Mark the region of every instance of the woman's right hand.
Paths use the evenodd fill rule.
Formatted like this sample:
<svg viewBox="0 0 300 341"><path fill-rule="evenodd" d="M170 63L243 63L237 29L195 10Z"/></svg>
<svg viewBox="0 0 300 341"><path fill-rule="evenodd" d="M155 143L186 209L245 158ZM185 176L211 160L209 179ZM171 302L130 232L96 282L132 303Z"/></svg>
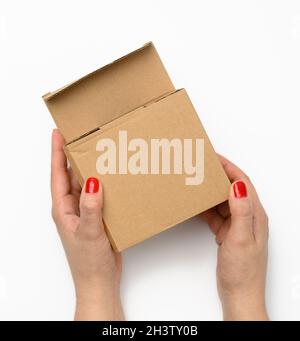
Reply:
<svg viewBox="0 0 300 341"><path fill-rule="evenodd" d="M217 281L219 294L222 303L224 320L268 320L265 303L265 288L267 264L268 234L268 218L253 185L247 176L236 166L225 158L221 156L219 156L225 171L232 184L230 190L228 202L223 203L201 214L201 216L209 225L211 229L215 234L218 247Z"/></svg>
<svg viewBox="0 0 300 341"><path fill-rule="evenodd" d="M76 295L76 305L75 320L123 320L124 318L120 296L121 260L121 255L113 251L105 231L102 218L103 196L103 189L97 178L89 178L85 183L85 187L81 189L71 170L67 166L67 160L63 150L65 141L58 130L54 130L52 136L51 188L53 205L52 209L53 217L63 244L74 280Z"/></svg>

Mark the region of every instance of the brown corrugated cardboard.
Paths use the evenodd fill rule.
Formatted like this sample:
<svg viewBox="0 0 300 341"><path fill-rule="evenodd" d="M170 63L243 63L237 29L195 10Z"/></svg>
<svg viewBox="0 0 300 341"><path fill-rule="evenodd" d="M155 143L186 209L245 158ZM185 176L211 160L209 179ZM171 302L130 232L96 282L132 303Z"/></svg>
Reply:
<svg viewBox="0 0 300 341"><path fill-rule="evenodd" d="M111 242L115 250L121 251L177 224L226 200L228 195L229 182L187 94L184 89L176 91L153 45L149 43L142 48L91 74L53 93L45 95L44 99L58 127L67 141L65 152L81 184L91 175L100 178L104 191L104 205L103 218ZM204 177L198 185L187 185L187 174L174 174L175 172L168 174L151 174L152 139L163 139L183 141L202 139L204 143ZM98 141L108 139L116 142L117 156L121 150L123 156L128 153L128 159L134 154L133 150L128 151L128 146L117 146L122 133L128 143L134 139L142 139L147 148L147 163L146 167L149 172L120 174L120 160L116 160L116 174L99 174L96 164L100 154L98 147ZM170 164L174 165L175 152L170 153ZM195 147L192 152L193 160L197 157Z"/></svg>
<svg viewBox="0 0 300 341"><path fill-rule="evenodd" d="M48 94L43 97L57 125L64 136L67 143L118 117L159 97L175 90L175 89L152 43L148 43L141 48L135 51L59 90Z"/></svg>

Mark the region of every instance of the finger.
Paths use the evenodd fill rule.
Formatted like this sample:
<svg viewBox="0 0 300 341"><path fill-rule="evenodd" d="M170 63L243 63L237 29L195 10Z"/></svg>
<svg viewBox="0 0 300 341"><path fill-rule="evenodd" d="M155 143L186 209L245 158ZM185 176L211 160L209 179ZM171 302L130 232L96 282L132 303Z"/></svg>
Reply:
<svg viewBox="0 0 300 341"><path fill-rule="evenodd" d="M248 192L246 183L242 180L238 180L232 184L230 191L229 198L229 206L231 214L231 222L229 230L227 234L229 237L240 243L247 243L254 240L253 224L254 218L252 201L250 192Z"/></svg>
<svg viewBox="0 0 300 341"><path fill-rule="evenodd" d="M257 209L255 214L254 221L254 233L256 241L265 243L268 239L269 233L268 221L268 217L263 207L261 205L261 207Z"/></svg>
<svg viewBox="0 0 300 341"><path fill-rule="evenodd" d="M214 234L217 234L224 220L218 213L214 208L212 208L200 214L200 217L207 223Z"/></svg>
<svg viewBox="0 0 300 341"><path fill-rule="evenodd" d="M95 238L104 232L103 224L102 219L103 195L102 186L97 178L92 177L87 179L81 193L80 202L80 226L78 232L82 237L94 239Z"/></svg>
<svg viewBox="0 0 300 341"><path fill-rule="evenodd" d="M53 201L55 202L66 195L70 192L70 185L68 173L67 168L67 162L66 157L64 153L63 148L65 142L63 138L58 129L54 129L52 135L52 143L51 166L51 189Z"/></svg>
<svg viewBox="0 0 300 341"><path fill-rule="evenodd" d="M231 218L230 218L223 223L216 236L216 241L218 245L221 245L226 237L231 223Z"/></svg>
<svg viewBox="0 0 300 341"><path fill-rule="evenodd" d="M221 163L229 179L233 182L242 179L246 183L248 192L251 197L252 201L254 220L254 228L253 232L256 240L266 240L268 237L268 218L262 205L259 198L254 186L247 175L239 168L230 161L221 155L218 154Z"/></svg>
<svg viewBox="0 0 300 341"><path fill-rule="evenodd" d="M74 173L73 169L71 167L68 169L69 173L71 188L71 193L77 197L79 198L80 194L82 189L77 178Z"/></svg>
<svg viewBox="0 0 300 341"><path fill-rule="evenodd" d="M230 211L228 203L228 201L227 201L225 202L224 202L220 204L216 207L217 212L225 219L227 219L230 215Z"/></svg>
<svg viewBox="0 0 300 341"><path fill-rule="evenodd" d="M228 177L231 182L233 182L240 179L247 179L248 177L242 170L233 163L227 159L223 156L219 154L218 155L219 159L224 169L224 170Z"/></svg>
<svg viewBox="0 0 300 341"><path fill-rule="evenodd" d="M251 192L252 199L254 199L254 203L257 207L260 202L257 193L251 181L247 175L238 167L233 163L220 154L218 154L219 158L224 169L230 181L232 182L243 179L242 180L247 184L247 190Z"/></svg>

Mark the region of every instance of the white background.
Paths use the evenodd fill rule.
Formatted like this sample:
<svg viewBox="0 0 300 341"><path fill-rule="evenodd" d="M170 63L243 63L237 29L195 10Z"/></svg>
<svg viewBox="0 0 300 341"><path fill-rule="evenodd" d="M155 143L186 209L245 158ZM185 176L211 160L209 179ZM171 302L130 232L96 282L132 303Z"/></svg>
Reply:
<svg viewBox="0 0 300 341"><path fill-rule="evenodd" d="M240 1L198 1L123 1L24 1L0 0L0 111L1 115L0 154L1 195L0 200L0 319L35 320L68 320L73 318L74 302L73 286L64 254L50 214L51 202L49 188L50 156L50 137L54 123L41 99L42 95L82 76L151 40L154 42L176 87L186 88L217 151L231 159L248 173L255 184L270 218L270 246L267 299L270 316L273 320L297 320L300 316L300 246L299 201L300 183L299 142L300 130L300 0ZM205 320L221 320L222 315L216 288L216 246L212 235L205 224L195 218L124 252L124 272L122 284L122 296L127 319L172 320L184 319Z"/></svg>

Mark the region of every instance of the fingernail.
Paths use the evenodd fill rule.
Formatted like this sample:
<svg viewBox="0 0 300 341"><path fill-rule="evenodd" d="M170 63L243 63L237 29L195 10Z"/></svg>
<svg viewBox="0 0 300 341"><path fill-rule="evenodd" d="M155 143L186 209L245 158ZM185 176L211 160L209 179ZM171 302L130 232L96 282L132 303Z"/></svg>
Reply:
<svg viewBox="0 0 300 341"><path fill-rule="evenodd" d="M99 180L97 178L91 177L87 179L85 187L85 192L88 193L97 193L99 190Z"/></svg>
<svg viewBox="0 0 300 341"><path fill-rule="evenodd" d="M242 198L247 197L247 188L244 182L242 181L236 181L233 186L234 196L237 198Z"/></svg>

